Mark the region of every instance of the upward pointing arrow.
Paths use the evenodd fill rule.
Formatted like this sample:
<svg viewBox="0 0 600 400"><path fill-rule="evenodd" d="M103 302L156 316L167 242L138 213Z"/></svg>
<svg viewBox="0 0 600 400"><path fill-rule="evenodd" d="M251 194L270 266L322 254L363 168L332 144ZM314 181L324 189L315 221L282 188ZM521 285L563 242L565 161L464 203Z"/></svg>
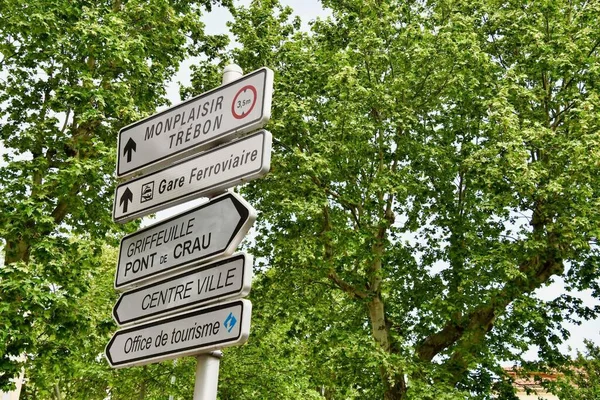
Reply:
<svg viewBox="0 0 600 400"><path fill-rule="evenodd" d="M129 188L126 188L121 197L120 196L119 205L123 205L123 213L126 213L128 209L128 204L133 201L133 194Z"/></svg>
<svg viewBox="0 0 600 400"><path fill-rule="evenodd" d="M124 148L124 150L123 155L127 155L127 162L130 162L132 157L132 152L136 152L136 142L131 138L130 137Z"/></svg>

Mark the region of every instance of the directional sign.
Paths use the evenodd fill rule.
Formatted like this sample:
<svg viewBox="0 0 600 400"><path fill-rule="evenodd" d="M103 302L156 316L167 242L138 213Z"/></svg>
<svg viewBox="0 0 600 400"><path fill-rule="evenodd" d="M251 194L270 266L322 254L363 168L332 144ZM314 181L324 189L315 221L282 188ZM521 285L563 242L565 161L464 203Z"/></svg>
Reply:
<svg viewBox="0 0 600 400"><path fill-rule="evenodd" d="M247 340L250 329L251 303L247 300L237 300L232 302L201 309L189 311L173 316L120 330L115 333L105 349L105 354L110 365L115 368L148 364L189 355L200 354L224 347L242 344Z"/></svg>
<svg viewBox="0 0 600 400"><path fill-rule="evenodd" d="M234 193L226 193L206 203L124 237L121 241L117 268L114 285L116 289L122 289L136 285L140 285L142 281L179 270L185 266L194 265L211 260L217 257L231 255L242 240L256 219L256 211L240 196Z"/></svg>
<svg viewBox="0 0 600 400"><path fill-rule="evenodd" d="M235 185L264 176L269 171L272 139L270 132L262 130L254 134L184 160L171 166L148 175L121 184L116 188L113 212L113 219L118 222L124 222L192 199L217 193Z"/></svg>
<svg viewBox="0 0 600 400"><path fill-rule="evenodd" d="M226 85L221 86L183 103L121 129L118 140L117 177L123 177L144 169L158 166L175 158L182 158L202 148L231 139L242 134L261 128L267 123L270 117L273 86L273 72L267 68L262 68Z"/></svg>
<svg viewBox="0 0 600 400"><path fill-rule="evenodd" d="M252 275L252 257L244 253L240 253L226 259L210 264L197 267L179 275L122 294L113 309L113 316L116 321L120 325L138 321L159 315L164 315L199 305L226 299L244 297L250 292Z"/></svg>

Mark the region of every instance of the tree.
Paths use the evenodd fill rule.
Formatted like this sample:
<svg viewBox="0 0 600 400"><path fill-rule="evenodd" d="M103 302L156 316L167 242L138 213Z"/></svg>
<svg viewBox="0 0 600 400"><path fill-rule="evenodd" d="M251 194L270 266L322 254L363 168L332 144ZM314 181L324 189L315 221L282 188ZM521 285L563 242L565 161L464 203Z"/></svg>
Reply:
<svg viewBox="0 0 600 400"><path fill-rule="evenodd" d="M569 290L594 289L597 297L600 164L598 73L600 3L583 1L391 1L323 0L333 17L312 23L310 34L299 32L299 22L290 18L291 10L271 0L236 9L231 29L240 45L231 56L247 72L264 65L276 70L273 118L267 127L275 135L271 175L244 188L244 194L260 213L260 233L254 252L266 262L271 288L265 288L255 302L265 301L287 311L276 328L288 327L288 337L311 344L315 364L310 373L316 388L326 386L325 398L487 398L496 377L504 375L500 362L522 362L522 353L536 344L539 357L553 367L566 361L557 346L570 335L561 325L562 321L595 318L596 313L566 293L546 302L535 296L535 290L562 276ZM203 64L195 73L195 89L214 78L214 70Z"/></svg>
<svg viewBox="0 0 600 400"><path fill-rule="evenodd" d="M316 367L311 347L298 335L301 331L300 327L311 318L311 313L305 312L302 319L288 318L296 314L288 309L285 303L263 301L264 294L269 293L272 283L268 273L253 281L250 299L253 303L251 333L250 338L251 344L236 348L225 349L220 368L218 395L220 400L241 400L259 398L266 399L293 399L298 400L322 398L316 388L314 378Z"/></svg>
<svg viewBox="0 0 600 400"><path fill-rule="evenodd" d="M580 400L598 398L600 395L600 387L598 384L600 377L600 348L591 341L585 341L585 353L578 351L576 358L563 369L562 374L555 382L547 382L548 387L563 400Z"/></svg>
<svg viewBox="0 0 600 400"><path fill-rule="evenodd" d="M114 262L118 251L114 248L104 247L98 263L93 269L79 269L89 283L85 291L78 296L74 296L64 307L68 309L68 314L62 316L60 325L46 326L35 324L32 329L37 338L36 345L37 353L29 355L25 368L26 381L22 393L23 398L76 399L105 399L111 375L110 368L101 356L103 349L116 327L111 316L112 305L116 301L117 295L113 288Z"/></svg>
<svg viewBox="0 0 600 400"><path fill-rule="evenodd" d="M182 60L191 55L214 56L228 42L225 37L204 35L200 15L214 4L230 5L230 0L214 1L115 0L90 3L86 1L0 0L0 138L4 147L2 167L0 171L0 236L6 263L0 270L0 385L4 388L21 367L8 357L26 353L29 357L43 357L60 349L52 348L52 337L66 338L81 324L71 308L89 288L88 275L98 265L102 244L116 241L116 234L134 229L135 223L120 229L112 223L110 215L114 182L113 177L117 131L120 127L155 111L157 107L166 104L164 84L173 74ZM71 235L78 235L79 240L69 240Z"/></svg>
<svg viewBox="0 0 600 400"><path fill-rule="evenodd" d="M58 327L34 326L39 337L36 346L38 350L36 354L30 356L25 366L26 381L21 394L22 398L39 398L57 400L63 399L102 400L108 396L112 399L164 399L170 395L180 398L190 398L192 394L194 370L193 360L180 360L176 363L163 363L136 368L112 369L103 357L104 348L117 328L111 314L118 295L113 289L115 262L119 249L104 246L98 267L86 273L89 284L88 290L70 304L70 318L78 323ZM171 377L176 377L175 382L171 382Z"/></svg>

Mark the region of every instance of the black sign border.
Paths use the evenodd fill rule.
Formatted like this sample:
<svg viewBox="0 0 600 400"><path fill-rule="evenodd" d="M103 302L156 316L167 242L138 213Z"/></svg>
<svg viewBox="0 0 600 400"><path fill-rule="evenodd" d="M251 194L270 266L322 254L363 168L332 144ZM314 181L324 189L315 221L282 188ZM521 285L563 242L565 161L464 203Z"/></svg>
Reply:
<svg viewBox="0 0 600 400"><path fill-rule="evenodd" d="M143 324L135 325L132 327L121 329L114 334L106 347L105 355L112 367L118 367L122 365L134 363L144 360L149 360L175 354L181 353L198 348L198 354L202 353L202 349L224 343L238 341L242 334L242 321L244 321L244 306L242 300L235 301L207 308L203 308L186 312L167 318ZM110 349L118 336L134 331L148 328L178 320L209 313L227 308L235 307L241 306L240 319L240 325L238 335L234 338L224 339L204 344L199 348L196 346L190 346L172 351L167 351L160 353L154 354L148 357L143 356L115 363L110 355ZM150 360L148 364L154 362Z"/></svg>
<svg viewBox="0 0 600 400"><path fill-rule="evenodd" d="M271 133L262 128L261 130L237 140L226 143L218 147L213 148L208 151L199 154L179 161L149 174L130 180L119 185L115 189L115 200L113 206L113 220L118 223L124 223L141 216L147 215L156 210L160 210L162 205L173 203L173 206L185 201L200 197L205 194L210 194L215 188L225 186L240 179L240 178L249 176L262 170L264 166L264 161L267 151L264 151L267 140L267 136ZM258 168L238 175L220 183L198 190L184 193L177 197L172 198L153 205L147 208L143 208L117 219L116 216L116 211L119 203L117 194L120 187L126 186L136 181L149 179L152 176L160 173L166 170L208 155L209 154L251 139L258 136L262 137L262 150L260 165ZM269 164L266 169L265 174L270 168Z"/></svg>

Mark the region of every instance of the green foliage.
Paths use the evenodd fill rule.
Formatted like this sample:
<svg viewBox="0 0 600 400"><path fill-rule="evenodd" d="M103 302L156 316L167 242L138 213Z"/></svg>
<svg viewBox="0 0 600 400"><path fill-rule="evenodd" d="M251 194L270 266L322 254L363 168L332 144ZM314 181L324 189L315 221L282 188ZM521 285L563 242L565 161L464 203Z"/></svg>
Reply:
<svg viewBox="0 0 600 400"><path fill-rule="evenodd" d="M87 400L104 400L109 394L112 399L129 399L133 398L156 399L165 399L171 394L178 398L191 398L193 388L194 360L180 360L176 363L163 363L144 367L114 370L110 367L104 358L104 348L117 328L111 316L112 308L118 297L113 287L114 272L118 249L105 247L97 265L93 269L82 271L85 275L86 288L84 294L71 298L64 302L63 316L54 324L48 327L33 324L31 333L37 337L36 354L29 354L24 365L25 369L26 383L22 391L23 398L41 398ZM175 382L171 382L172 375L176 377Z"/></svg>
<svg viewBox="0 0 600 400"><path fill-rule="evenodd" d="M558 380L545 383L561 400L583 400L600 398L600 348L590 341L586 341L586 346L585 353L578 352L576 359L569 363L562 369Z"/></svg>
<svg viewBox="0 0 600 400"><path fill-rule="evenodd" d="M600 227L600 120L598 91L600 38L600 4L581 1L423 1L323 0L332 17L312 22L310 32L300 32L300 21L276 0L260 0L234 10L230 28L240 46L223 56L224 37L206 37L198 17L212 2L145 0L99 2L0 0L0 138L7 149L0 174L0 232L7 262L0 270L0 374L1 386L22 367L8 357L26 354L29 397L99 399L190 397L193 383L193 360L111 371L100 356L114 326L109 313L115 295L111 287L115 253L102 248L136 226L115 227L110 218L116 132L120 127L150 113L164 103L164 83L187 55L208 55L195 69L193 87L182 90L187 97L218 85L221 66L230 58L249 71L265 65L276 71L273 117L268 127L275 136L271 174L243 188L244 194L259 212L259 235L252 249L257 261L252 334L248 345L225 350L218 395L223 399L439 399L490 398L493 392L510 399L514 392L500 365L510 361L526 368L556 368L568 362L557 346L569 336L561 322L594 318L597 312L568 295L541 301L534 293L560 275L570 290L590 289L600 296L597 240ZM594 374L595 348L576 364L587 372L575 376L580 393L567 385L557 387L565 396L596 397L588 378ZM540 363L526 364L521 357L533 344L539 348Z"/></svg>
<svg viewBox="0 0 600 400"><path fill-rule="evenodd" d="M3 159L0 170L0 241L5 255L5 263L0 272L0 389L22 367L10 358L26 354L29 361L73 357L78 351L66 339L80 328L83 337L95 334L84 330L94 328L94 323L103 326L102 318L80 324L85 317L72 308L86 296L94 269L99 266L101 249L105 243L115 244L119 235L135 228L135 223L119 228L110 219L115 181L113 177L117 131L123 126L154 112L157 107L166 104L164 84L177 69L180 62L190 55L214 56L227 44L227 37L206 37L200 17L203 11L218 3L230 6L230 1L208 1L120 0L97 2L57 0L0 0L0 138ZM40 387L45 387L35 379L35 370L29 369L29 377ZM93 365L96 356L85 353L75 357L90 357ZM57 347L56 341L62 341L64 347Z"/></svg>
<svg viewBox="0 0 600 400"><path fill-rule="evenodd" d="M80 399L104 398L106 394L106 380L110 375L110 370L102 356L102 351L112 333L116 328L111 316L111 304L116 301L117 295L113 289L114 263L117 256L116 249L106 248L100 257L94 257L99 260L92 268L78 269L76 274L81 274L85 277L79 285L84 286L78 295L65 299L61 315L57 315L45 327L33 321L32 332L36 337L36 353L29 354L24 366L27 379L23 392L24 398L52 398L57 389L66 398Z"/></svg>
<svg viewBox="0 0 600 400"><path fill-rule="evenodd" d="M522 363L523 352L537 344L540 358L551 366L566 362L558 347L569 335L560 322L594 318L597 311L566 295L546 301L535 296L535 291L562 275L571 290L592 288L598 296L598 228L600 224L600 149L598 99L599 7L597 2L542 1L525 3L490 0L421 2L337 0L322 1L333 17L312 22L310 33L300 32L290 10L271 0L236 9L230 28L240 45L230 56L247 72L265 65L275 70L275 94L272 119L267 128L274 133L274 152L270 176L244 188L243 193L259 212L260 233L253 251L266 266L256 271L265 285L252 299L286 313L252 317L260 332L286 329L303 320L296 334L275 347L291 348L290 367L301 382L309 382L331 399L358 398L412 399L486 397L499 376L503 380L502 362ZM198 67L189 94L201 92L202 82L215 80L216 68ZM231 353L262 354L253 333L248 349L232 349ZM259 373L259 383L288 364L281 360L276 368ZM317 362L308 370L300 361L308 351ZM225 382L225 391L242 392L241 382ZM244 397L269 398L267 390ZM242 367L230 365L232 377Z"/></svg>

